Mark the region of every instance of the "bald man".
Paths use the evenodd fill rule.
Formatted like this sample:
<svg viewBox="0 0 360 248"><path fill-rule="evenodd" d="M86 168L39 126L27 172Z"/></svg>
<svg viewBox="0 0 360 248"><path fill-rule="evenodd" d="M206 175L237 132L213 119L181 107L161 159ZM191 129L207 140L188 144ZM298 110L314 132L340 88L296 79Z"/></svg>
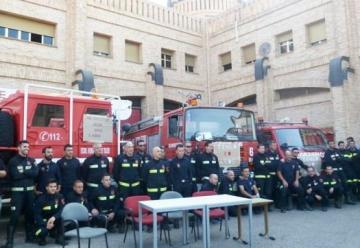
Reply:
<svg viewBox="0 0 360 248"><path fill-rule="evenodd" d="M118 185L119 192L120 196L124 199L129 196L140 195L142 194L140 178L141 172L141 158L140 158L134 154L134 144L131 142L127 142L123 147L124 153L117 156L114 166L113 171L114 178Z"/></svg>
<svg viewBox="0 0 360 248"><path fill-rule="evenodd" d="M154 200L159 199L163 192L167 191L167 178L166 165L166 161L162 160L161 147L154 147L152 151L153 158L144 166L143 179L146 186L146 190L148 195Z"/></svg>
<svg viewBox="0 0 360 248"><path fill-rule="evenodd" d="M89 196L98 188L101 182L102 176L107 173L109 173L109 161L107 157L102 154L103 148L102 150L102 145L96 142L93 146L94 154L86 158L81 168L83 178L86 183L87 189Z"/></svg>

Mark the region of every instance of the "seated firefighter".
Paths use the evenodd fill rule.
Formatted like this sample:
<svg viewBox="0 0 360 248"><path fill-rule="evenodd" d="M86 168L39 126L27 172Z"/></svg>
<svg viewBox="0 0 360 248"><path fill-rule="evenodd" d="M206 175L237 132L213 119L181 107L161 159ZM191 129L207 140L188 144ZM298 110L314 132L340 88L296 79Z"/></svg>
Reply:
<svg viewBox="0 0 360 248"><path fill-rule="evenodd" d="M343 196L344 191L343 190L342 183L339 177L335 174L331 165L326 165L325 168L325 172L323 176L322 177L323 185L324 189L327 194L328 198L333 198L334 202L335 208L342 208Z"/></svg>
<svg viewBox="0 0 360 248"><path fill-rule="evenodd" d="M240 196L247 198L257 198L259 197L259 193L255 182L250 176L250 171L248 167L245 167L241 169L242 176L239 177L238 181L238 185Z"/></svg>
<svg viewBox="0 0 360 248"><path fill-rule="evenodd" d="M323 186L323 181L320 177L316 175L316 170L312 167L308 167L307 170L307 176L304 177L302 181L303 187L305 191L305 197L306 203L309 205L305 206L311 211L313 207L316 202L317 202L321 203L322 211L327 211L328 202L328 198L325 190Z"/></svg>
<svg viewBox="0 0 360 248"><path fill-rule="evenodd" d="M73 203L73 202L82 204L83 205L90 211L91 210L90 207L87 195L87 192L84 191L84 185L83 181L79 180L76 180L73 184L73 190L67 194L66 199L66 203Z"/></svg>
<svg viewBox="0 0 360 248"><path fill-rule="evenodd" d="M38 239L39 245L43 246L47 244L46 238L50 235L56 239L56 243L63 245L65 245L65 242L62 236L61 226L61 215L62 209L64 205L64 200L61 194L58 194L57 191L58 185L56 179L49 179L46 184L46 189L45 193L39 196L35 202L34 209L35 226L36 230L35 235Z"/></svg>
<svg viewBox="0 0 360 248"><path fill-rule="evenodd" d="M201 187L201 190L199 191L212 191L217 192L218 190L218 175L216 174L210 174L209 179L210 180L205 180Z"/></svg>
<svg viewBox="0 0 360 248"><path fill-rule="evenodd" d="M104 174L101 179L101 183L99 186L91 196L90 205L91 213L93 218L92 223L97 226L105 226L105 220L107 220L107 227L111 232L115 232L115 224L117 224L121 233L123 231L124 223L124 219L123 202L118 193L115 187L111 185L111 178L109 174Z"/></svg>

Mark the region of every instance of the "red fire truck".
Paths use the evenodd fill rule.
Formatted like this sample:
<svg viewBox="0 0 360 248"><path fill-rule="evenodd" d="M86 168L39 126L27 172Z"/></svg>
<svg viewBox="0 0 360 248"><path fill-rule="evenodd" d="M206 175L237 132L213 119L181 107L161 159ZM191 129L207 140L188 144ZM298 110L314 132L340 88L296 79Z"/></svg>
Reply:
<svg viewBox="0 0 360 248"><path fill-rule="evenodd" d="M51 146L54 151L54 162L63 156L63 148L65 144L72 144L74 148L74 154L82 161L88 156L93 153L93 143L101 143L104 155L108 157L110 161L120 152L120 120L129 119L131 112L131 102L122 100L116 96L93 93L85 92L69 89L65 89L35 85L26 85L24 91L20 91L4 89L0 89L0 157L6 162L17 152L16 143L20 140L27 139L30 144L30 151L29 155L39 161L42 157L42 149L46 146ZM0 179L1 187L7 188L7 182Z"/></svg>
<svg viewBox="0 0 360 248"><path fill-rule="evenodd" d="M275 141L278 145L278 151L282 158L284 158L284 151L287 149L298 148L300 152L299 157L306 164L320 169L321 165L321 160L327 147L327 141L324 132L320 129L315 127L309 126L305 118L301 123L273 122L265 122L260 118L257 126L258 132L258 142L266 144L270 141Z"/></svg>
<svg viewBox="0 0 360 248"><path fill-rule="evenodd" d="M130 126L126 129L125 139L134 141L143 140L147 142L149 152L155 146L164 146L167 158L172 158L175 154L175 148L177 144L187 141L191 142L195 150L202 150L205 142L209 140L214 142L215 153L219 158L220 166L226 168L233 167L237 167L242 163L248 163L252 156L257 145L254 113L250 111L239 108L221 107L211 107L190 106L177 109L167 113L162 116L141 121Z"/></svg>

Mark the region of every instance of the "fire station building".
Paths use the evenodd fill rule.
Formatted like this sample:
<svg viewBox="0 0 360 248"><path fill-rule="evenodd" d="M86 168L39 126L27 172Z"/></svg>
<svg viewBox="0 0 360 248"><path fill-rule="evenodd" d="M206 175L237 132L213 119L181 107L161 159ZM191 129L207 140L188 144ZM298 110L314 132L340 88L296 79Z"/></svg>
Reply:
<svg viewBox="0 0 360 248"><path fill-rule="evenodd" d="M356 0L197 0L169 1L168 7L144 0L1 0L0 8L0 87L21 89L26 83L41 84L59 87L78 87L72 83L82 77L80 71L92 72L97 92L114 94L133 101L134 106L140 109L142 118L151 117L181 106L189 95L200 95L202 105L220 105L235 106L240 103L268 121L289 119L294 122L306 117L311 125L333 130L339 140L351 135L359 139L360 112L358 106L360 91L360 49L360 2Z"/></svg>

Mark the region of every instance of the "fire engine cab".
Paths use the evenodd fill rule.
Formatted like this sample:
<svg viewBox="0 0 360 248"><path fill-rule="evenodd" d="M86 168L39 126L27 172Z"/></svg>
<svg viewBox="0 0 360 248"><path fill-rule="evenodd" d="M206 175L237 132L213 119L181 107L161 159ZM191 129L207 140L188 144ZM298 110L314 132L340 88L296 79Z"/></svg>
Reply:
<svg viewBox="0 0 360 248"><path fill-rule="evenodd" d="M205 141L213 141L214 147L214 152L219 158L220 166L224 168L237 167L241 164L247 164L252 157L255 149L257 145L254 113L250 111L239 108L187 106L166 113L162 116L144 120L127 127L125 131L125 139L134 141L143 140L147 143L148 150L151 151L154 146L164 146L165 152L168 158L174 157L176 145L187 141L191 142L195 151L203 150Z"/></svg>
<svg viewBox="0 0 360 248"><path fill-rule="evenodd" d="M258 140L260 143L267 144L271 141L275 141L278 146L278 152L282 158L284 158L286 149L299 148L299 157L306 165L313 166L320 171L321 164L321 160L327 147L327 141L324 132L320 129L315 127L309 126L307 121L305 118L302 123L279 122L265 122L259 117L257 128L258 134Z"/></svg>

